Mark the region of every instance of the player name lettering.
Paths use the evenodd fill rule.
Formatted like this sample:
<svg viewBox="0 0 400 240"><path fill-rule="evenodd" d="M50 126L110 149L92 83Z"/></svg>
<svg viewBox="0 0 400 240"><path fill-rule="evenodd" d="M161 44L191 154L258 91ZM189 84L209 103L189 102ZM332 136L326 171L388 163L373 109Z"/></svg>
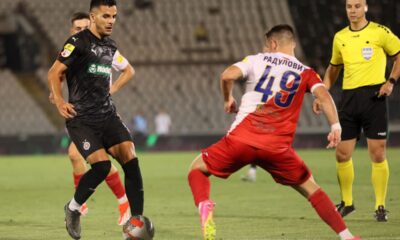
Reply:
<svg viewBox="0 0 400 240"><path fill-rule="evenodd" d="M268 62L274 65L285 65L296 70L302 71L304 70L304 66L294 62L287 59L283 59L269 56L265 56L263 60Z"/></svg>

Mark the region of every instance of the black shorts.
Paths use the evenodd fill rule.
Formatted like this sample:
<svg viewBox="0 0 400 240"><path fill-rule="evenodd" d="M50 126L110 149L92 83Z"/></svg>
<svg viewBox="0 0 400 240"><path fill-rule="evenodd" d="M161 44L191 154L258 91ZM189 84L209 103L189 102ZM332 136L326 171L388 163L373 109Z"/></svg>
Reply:
<svg viewBox="0 0 400 240"><path fill-rule="evenodd" d="M372 139L386 139L388 134L388 106L386 97L377 98L377 94L380 90L381 84L378 85L367 86L349 90L343 90L341 103L339 109L339 117L342 128L342 140L359 139L361 131L362 130L367 138Z"/></svg>
<svg viewBox="0 0 400 240"><path fill-rule="evenodd" d="M81 154L85 159L92 153L98 150L103 148L107 151L111 147L117 144L121 143L125 141L132 141L132 138L130 132L126 126L121 120L119 116L114 114L101 122L93 122L83 121L79 119L74 119L68 120L66 124L70 138L74 143Z"/></svg>

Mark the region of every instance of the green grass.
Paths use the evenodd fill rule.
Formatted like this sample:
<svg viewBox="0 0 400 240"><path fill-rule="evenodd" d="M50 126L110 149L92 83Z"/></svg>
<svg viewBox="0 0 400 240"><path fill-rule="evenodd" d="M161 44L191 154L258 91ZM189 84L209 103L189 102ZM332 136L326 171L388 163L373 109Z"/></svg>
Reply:
<svg viewBox="0 0 400 240"><path fill-rule="evenodd" d="M247 183L240 181L240 175L244 173L244 169L227 180L223 180L212 177L212 186L211 195L216 204L215 220L217 225L217 239L229 240L288 239L338 239L334 233L320 220L307 201L290 188L275 184L269 175L259 171L257 183ZM61 155L41 156L0 156L0 240L64 240L69 239L64 227L63 216L63 206L71 198L73 191L71 169L67 156ZM188 166L197 153L139 153L145 186L145 214L151 218L156 228L156 240L201 240L198 214L193 202L186 178ZM388 223L378 223L373 220L374 196L370 180L370 165L367 152L363 150L356 151L354 155L356 178L354 186L354 195L357 211L345 219L352 232L367 239L400 239L400 170L400 149L390 149L388 153L391 175L386 207L390 210ZM90 240L108 240L121 239L121 229L117 224L117 202L106 185L102 184L88 202L89 214L82 219L83 239ZM316 180L332 198L335 203L340 200L335 170L334 152L326 150L306 150L298 152L313 171Z"/></svg>

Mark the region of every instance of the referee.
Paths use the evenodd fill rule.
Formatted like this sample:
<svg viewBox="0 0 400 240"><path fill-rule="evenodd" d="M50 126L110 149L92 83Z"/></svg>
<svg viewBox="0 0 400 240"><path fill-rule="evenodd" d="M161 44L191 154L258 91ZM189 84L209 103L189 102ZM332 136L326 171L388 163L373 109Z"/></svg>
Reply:
<svg viewBox="0 0 400 240"><path fill-rule="evenodd" d="M362 130L367 139L368 149L372 164L372 173L371 177L375 195L375 219L379 222L387 222L387 211L385 207L385 201L389 176L389 169L386 157L386 141L388 133L387 104L386 98L392 93L393 87L400 75L400 40L386 27L366 19L367 5L366 0L346 0L346 10L350 25L336 33L333 42L332 56L323 81L327 88L331 88L337 79L342 68L344 68L343 88L341 106L339 106L339 116L342 129L342 140L336 148L337 174L341 192L341 203L337 205L337 209L343 217L355 210L352 193L352 188L354 177L354 171L352 159L352 153ZM390 56L394 61L393 67L389 78L385 80L386 56ZM321 113L319 102L315 101L313 107L315 113Z"/></svg>

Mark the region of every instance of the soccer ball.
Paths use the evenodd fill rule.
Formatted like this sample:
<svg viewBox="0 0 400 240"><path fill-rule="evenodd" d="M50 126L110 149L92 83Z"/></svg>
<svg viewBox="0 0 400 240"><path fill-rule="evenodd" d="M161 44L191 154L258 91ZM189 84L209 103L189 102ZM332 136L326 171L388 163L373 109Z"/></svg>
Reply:
<svg viewBox="0 0 400 240"><path fill-rule="evenodd" d="M139 216L132 216L123 226L123 234L124 240L152 240L154 236L155 229L153 223L146 217L141 215Z"/></svg>

